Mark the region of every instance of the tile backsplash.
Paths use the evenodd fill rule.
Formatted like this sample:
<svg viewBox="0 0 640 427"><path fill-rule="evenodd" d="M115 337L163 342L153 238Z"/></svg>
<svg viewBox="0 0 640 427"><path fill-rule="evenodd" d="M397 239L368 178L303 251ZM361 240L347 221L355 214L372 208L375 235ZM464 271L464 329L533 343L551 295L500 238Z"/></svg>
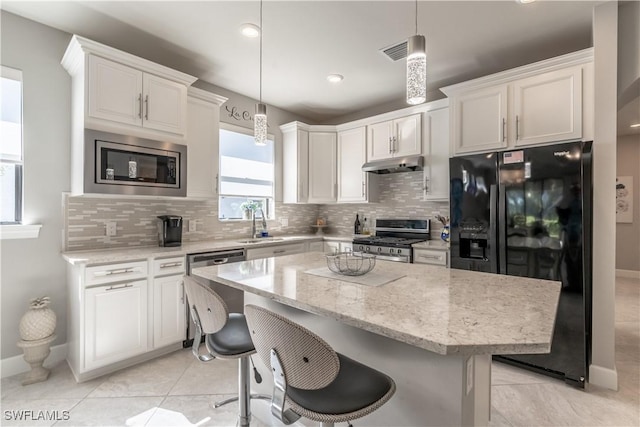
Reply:
<svg viewBox="0 0 640 427"><path fill-rule="evenodd" d="M186 221L183 230L183 242L249 237L251 225L249 221L221 221L217 219L218 207L217 200L206 200L131 198L116 198L81 196L77 197L66 196L63 200L65 230L64 231L64 250L83 250L152 245L157 245L156 217L160 215L180 215L187 221L196 221L196 231L189 232ZM434 218L436 214L448 215L448 202L426 202L422 200L422 171L379 176L380 202L370 204L298 205L275 202L276 220L268 220L268 231L274 235L291 234L307 234L313 231L310 226L319 217L324 218L329 226L328 234L352 235L355 216L358 212L362 218L366 217L372 229L376 218L432 218L432 234L434 238L440 234L441 224ZM106 222L117 222L117 236L105 237L105 226ZM288 224L285 228L279 221L287 217Z"/></svg>

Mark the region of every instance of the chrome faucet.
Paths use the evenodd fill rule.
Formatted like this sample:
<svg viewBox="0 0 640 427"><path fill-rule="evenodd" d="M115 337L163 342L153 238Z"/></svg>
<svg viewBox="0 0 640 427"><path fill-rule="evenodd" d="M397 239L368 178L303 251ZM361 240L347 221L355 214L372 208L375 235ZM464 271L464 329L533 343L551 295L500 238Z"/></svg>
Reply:
<svg viewBox="0 0 640 427"><path fill-rule="evenodd" d="M256 217L256 211L254 210L252 210L252 219L251 238L253 239L257 238L256 227L256 221L255 223Z"/></svg>
<svg viewBox="0 0 640 427"><path fill-rule="evenodd" d="M262 208L260 208L261 215L262 219L262 230L266 231L267 229L267 225L266 218L264 214L264 212Z"/></svg>

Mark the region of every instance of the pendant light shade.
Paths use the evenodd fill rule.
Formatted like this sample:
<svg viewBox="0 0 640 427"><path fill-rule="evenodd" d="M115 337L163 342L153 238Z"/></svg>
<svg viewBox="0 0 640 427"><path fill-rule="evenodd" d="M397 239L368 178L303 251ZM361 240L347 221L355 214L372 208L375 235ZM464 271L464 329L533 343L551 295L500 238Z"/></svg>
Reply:
<svg viewBox="0 0 640 427"><path fill-rule="evenodd" d="M262 43L263 39L262 4L262 0L260 2L260 61L259 95L259 102L257 103L254 118L254 134L255 144L259 146L265 146L267 143L267 126L266 105L262 103Z"/></svg>
<svg viewBox="0 0 640 427"><path fill-rule="evenodd" d="M267 126L266 105L262 103L257 103L254 118L254 132L255 144L261 146L265 146L267 143Z"/></svg>
<svg viewBox="0 0 640 427"><path fill-rule="evenodd" d="M407 92L407 103L413 105L420 104L426 101L426 59L425 38L421 35L414 35L408 39L407 72Z"/></svg>

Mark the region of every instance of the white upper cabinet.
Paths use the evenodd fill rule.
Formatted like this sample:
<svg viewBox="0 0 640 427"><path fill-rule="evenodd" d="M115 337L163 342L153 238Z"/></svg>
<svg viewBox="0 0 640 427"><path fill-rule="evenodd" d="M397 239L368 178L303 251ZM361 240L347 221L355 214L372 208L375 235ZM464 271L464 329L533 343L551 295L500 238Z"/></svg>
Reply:
<svg viewBox="0 0 640 427"><path fill-rule="evenodd" d="M414 114L409 116L396 119L368 125L367 161L371 161L409 155L417 155L421 154L422 145L421 124L421 114Z"/></svg>
<svg viewBox="0 0 640 427"><path fill-rule="evenodd" d="M299 122L295 122L280 126L283 136L283 203L307 203L309 195L309 133L307 125Z"/></svg>
<svg viewBox="0 0 640 427"><path fill-rule="evenodd" d="M337 203L358 203L374 201L378 193L377 188L377 175L362 172L362 166L366 161L366 130L365 126L355 128L338 132L337 173L338 190L337 199Z"/></svg>
<svg viewBox="0 0 640 427"><path fill-rule="evenodd" d="M482 150L495 150L507 147L507 99L508 89L506 85L502 85L473 91L468 93L464 93L454 97L452 110L455 124L453 130L456 153L472 152Z"/></svg>
<svg viewBox="0 0 640 427"><path fill-rule="evenodd" d="M592 94L593 77L592 72L593 50L587 49L441 89L451 99L450 110L453 155L500 150L524 146L592 138L593 115Z"/></svg>
<svg viewBox="0 0 640 427"><path fill-rule="evenodd" d="M87 128L154 139L180 141L184 139L187 128L187 89L197 78L81 37L74 35L62 60L62 64L72 77L72 95L74 100L73 115L74 124Z"/></svg>
<svg viewBox="0 0 640 427"><path fill-rule="evenodd" d="M188 91L188 104L187 135L186 144L188 148L187 189L187 196L197 198L213 198L218 196L219 144L219 107L228 99L196 88L190 87Z"/></svg>
<svg viewBox="0 0 640 427"><path fill-rule="evenodd" d="M308 203L331 203L336 202L337 190L337 138L335 132L319 132L311 131L309 134L309 188Z"/></svg>
<svg viewBox="0 0 640 427"><path fill-rule="evenodd" d="M514 95L514 110L516 123L515 146L521 146L556 141L580 139L582 135L582 67L572 67L568 69L555 71L520 80L513 83Z"/></svg>
<svg viewBox="0 0 640 427"><path fill-rule="evenodd" d="M447 201L449 198L449 161L450 153L449 130L449 109L446 108L425 112L425 134L424 143L425 164L423 173L424 181L423 192L424 200L431 201Z"/></svg>

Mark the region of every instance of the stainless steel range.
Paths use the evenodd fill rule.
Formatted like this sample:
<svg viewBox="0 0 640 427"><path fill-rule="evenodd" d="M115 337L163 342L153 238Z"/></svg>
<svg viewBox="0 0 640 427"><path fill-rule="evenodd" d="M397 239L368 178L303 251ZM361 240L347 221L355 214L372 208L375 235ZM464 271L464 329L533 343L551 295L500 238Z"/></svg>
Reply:
<svg viewBox="0 0 640 427"><path fill-rule="evenodd" d="M400 262L413 263L413 254L412 245L430 239L430 220L394 219L376 219L375 235L371 236L356 237L353 241L353 251L356 253L367 253L374 254L380 259Z"/></svg>

